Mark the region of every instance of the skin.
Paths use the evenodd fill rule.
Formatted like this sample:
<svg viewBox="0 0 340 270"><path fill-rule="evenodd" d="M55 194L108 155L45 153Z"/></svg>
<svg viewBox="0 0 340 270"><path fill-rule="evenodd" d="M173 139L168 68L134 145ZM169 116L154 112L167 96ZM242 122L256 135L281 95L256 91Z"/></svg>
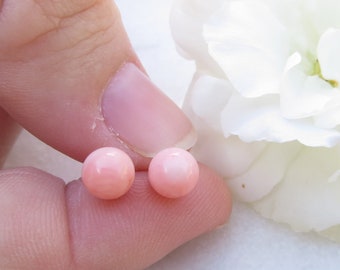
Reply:
<svg viewBox="0 0 340 270"><path fill-rule="evenodd" d="M95 134L90 128L96 115L99 98L108 81L123 63L130 62L143 69L125 33L117 8L111 0L27 0L23 1L9 0L0 0L0 161L4 159L21 126L65 154L80 161L97 148L104 145L118 146L130 155L137 170L133 186L126 195L115 201L99 200L90 195L79 180L66 185L61 179L33 168L20 168L0 170L0 269L143 269L157 261L185 242L226 222L230 214L231 204L228 189L218 176L207 167L200 165L200 177L198 185L189 195L177 200L171 200L161 197L149 186L146 169L150 160L127 148L102 125L98 125ZM65 106L71 102L73 106Z"/></svg>

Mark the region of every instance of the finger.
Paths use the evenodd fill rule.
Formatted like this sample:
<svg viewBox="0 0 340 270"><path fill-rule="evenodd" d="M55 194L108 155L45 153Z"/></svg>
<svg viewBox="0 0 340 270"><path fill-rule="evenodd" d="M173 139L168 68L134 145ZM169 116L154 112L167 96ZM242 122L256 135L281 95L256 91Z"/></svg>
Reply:
<svg viewBox="0 0 340 270"><path fill-rule="evenodd" d="M115 146L129 152L138 167L146 169L145 160L141 156L151 156L163 148L172 146L189 147L195 142L191 124L181 111L152 84L142 71L142 67L131 46L122 25L118 11L112 0L64 0L58 1L48 0L42 1L30 0L24 1L6 0L3 5L0 15L0 105L19 123L39 138L61 151L78 160L82 160L93 150L103 146ZM32 13L35 16L25 16Z"/></svg>
<svg viewBox="0 0 340 270"><path fill-rule="evenodd" d="M137 174L135 182L130 192L125 196L117 200L107 201L96 199L87 192L80 181L73 182L66 187L66 193L64 184L61 180L37 170L28 169L6 170L0 173L0 210L2 217L0 221L0 269L80 269L84 270L99 269L143 269L155 262L183 243L225 222L230 213L230 198L226 187L218 177L206 168L201 167L201 177L198 185L189 195L180 199L167 199L159 195L150 187L146 178L146 173L141 172Z"/></svg>
<svg viewBox="0 0 340 270"><path fill-rule="evenodd" d="M10 151L11 147L15 140L20 130L19 126L13 121L5 111L0 108L0 168L1 168L9 151ZM1 2L0 5L1 7Z"/></svg>

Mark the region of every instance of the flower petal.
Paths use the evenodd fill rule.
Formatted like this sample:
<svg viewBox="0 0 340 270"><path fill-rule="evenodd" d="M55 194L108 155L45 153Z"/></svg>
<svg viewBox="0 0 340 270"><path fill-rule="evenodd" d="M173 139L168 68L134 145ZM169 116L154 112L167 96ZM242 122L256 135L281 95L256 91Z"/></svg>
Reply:
<svg viewBox="0 0 340 270"><path fill-rule="evenodd" d="M221 132L222 131L220 117L221 119L221 113L231 95L233 88L227 80L218 79L214 77L205 75L201 75L197 73L191 85L187 99L191 106L194 113L208 124L212 128Z"/></svg>
<svg viewBox="0 0 340 270"><path fill-rule="evenodd" d="M324 111L316 116L314 121L316 126L322 128L332 129L338 127L336 126L340 125L340 105L337 106L333 108L331 106L330 109Z"/></svg>
<svg viewBox="0 0 340 270"><path fill-rule="evenodd" d="M266 142L258 142L246 144L240 140L235 136L225 137L219 133L210 131L209 129L205 130L202 129L198 131L198 141L192 149L191 152L198 160L214 169L226 179L231 179L245 173L254 162L259 158L266 147Z"/></svg>
<svg viewBox="0 0 340 270"><path fill-rule="evenodd" d="M196 61L198 67L216 74L221 73L220 69L208 53L207 45L202 36L203 26L204 22L209 18L211 14L221 6L224 0L213 0L207 1L203 0L175 0L171 13L170 21L173 38L175 39L178 51L185 57Z"/></svg>
<svg viewBox="0 0 340 270"><path fill-rule="evenodd" d="M209 52L225 73L237 91L243 95L249 97L256 97L270 93L278 93L278 88L282 71L283 71L286 59L289 54L289 40L284 27L267 6L263 2L246 0L244 1L229 1L218 11L212 16L209 22L205 25L203 35L209 47Z"/></svg>
<svg viewBox="0 0 340 270"><path fill-rule="evenodd" d="M320 146L331 147L340 142L340 132L332 129L324 129L314 126L312 119L290 120L282 117L279 105L279 97L275 95L269 95L259 98L254 98L250 99L244 98L236 93L234 93L222 113L222 127L225 134L232 134L240 137L240 139L246 142L260 141L277 142L281 143L296 140L308 146Z"/></svg>
<svg viewBox="0 0 340 270"><path fill-rule="evenodd" d="M253 164L249 168L245 173L228 181L229 186L235 195L241 200L245 202L251 202L259 200L273 190L274 187L285 177L286 171L290 164L301 148L301 144L295 142L291 143L280 144L272 143L268 143L265 149Z"/></svg>
<svg viewBox="0 0 340 270"><path fill-rule="evenodd" d="M340 28L340 18L339 14L340 6L340 2L337 0L325 0L313 1L312 5L310 0L304 0L304 5L306 10L306 14L309 14L309 18L311 18L307 21L311 23L309 25L310 29L316 30L316 36L320 36L331 27Z"/></svg>
<svg viewBox="0 0 340 270"><path fill-rule="evenodd" d="M319 42L317 51L318 57L320 64L322 75L325 79L330 80L337 81L335 82L340 83L340 55L339 51L340 45L340 29L331 28L326 31L321 37Z"/></svg>
<svg viewBox="0 0 340 270"><path fill-rule="evenodd" d="M260 201L254 203L255 208L263 215L279 222L288 223L297 231L307 231L312 230L321 231L331 227L340 223L340 195L339 197L340 183L339 171L340 169L340 147L338 146L330 149L324 148L316 148L304 147L286 172L286 176L276 189L266 197ZM331 181L326 180L331 179Z"/></svg>
<svg viewBox="0 0 340 270"><path fill-rule="evenodd" d="M288 59L286 67L285 74L282 80L280 99L280 106L282 114L285 118L292 119L300 119L313 116L314 120L313 124L314 124L316 128L328 129L332 129L340 124L340 88L334 88L329 82L317 75L310 76L304 72L301 63L299 54L294 54Z"/></svg>
<svg viewBox="0 0 340 270"><path fill-rule="evenodd" d="M304 72L299 64L287 69L282 81L280 99L280 106L283 116L290 119L298 119L313 116L321 112L325 107L328 102L335 98L336 92L334 92L332 86L317 75L310 76ZM339 93L337 93L340 97Z"/></svg>

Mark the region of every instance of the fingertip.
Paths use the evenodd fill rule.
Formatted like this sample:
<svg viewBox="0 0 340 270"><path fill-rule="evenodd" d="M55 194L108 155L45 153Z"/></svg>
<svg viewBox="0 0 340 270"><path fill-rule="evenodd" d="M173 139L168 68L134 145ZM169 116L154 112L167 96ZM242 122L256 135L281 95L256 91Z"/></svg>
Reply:
<svg viewBox="0 0 340 270"><path fill-rule="evenodd" d="M0 170L0 210L1 214L0 223L0 269L72 269L72 261L69 242L68 225L66 216L65 197L65 183L60 179L49 174L33 168L18 168L12 169Z"/></svg>
<svg viewBox="0 0 340 270"><path fill-rule="evenodd" d="M84 162L82 170L82 181L89 192L97 198L108 200L116 199L127 193L131 186L135 176L135 169L132 161L127 154L119 149L111 147L105 147L96 150L89 155Z"/></svg>
<svg viewBox="0 0 340 270"><path fill-rule="evenodd" d="M206 166L200 164L200 176L196 187L187 195L177 199L170 199L160 195L150 185L147 172L137 172L134 183L127 194L116 200L100 200L86 192L85 187L78 181L73 182L68 185L66 194L69 213L70 232L73 243L76 264L81 269L92 267L92 269L111 269L113 265L118 269L144 269L184 243L223 224L228 220L231 209L230 195L225 183L222 179ZM93 246L97 247L96 253L93 252Z"/></svg>
<svg viewBox="0 0 340 270"><path fill-rule="evenodd" d="M232 196L229 188L225 180L219 175L215 173L212 169L201 163L199 163L200 173L200 179L194 191L197 201L204 207L204 211L210 215L211 225L212 225L211 229L213 229L224 224L229 220L232 210Z"/></svg>

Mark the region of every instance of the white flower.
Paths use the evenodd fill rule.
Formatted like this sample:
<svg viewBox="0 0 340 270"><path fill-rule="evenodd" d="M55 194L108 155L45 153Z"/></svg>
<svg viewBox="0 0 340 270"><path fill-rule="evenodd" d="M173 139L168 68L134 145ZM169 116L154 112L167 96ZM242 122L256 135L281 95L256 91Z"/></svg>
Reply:
<svg viewBox="0 0 340 270"><path fill-rule="evenodd" d="M226 178L236 197L251 204L262 214L277 221L290 224L295 230L304 231L314 230L328 234L340 231L340 0L177 0L174 6L171 21L174 37L182 54L196 62L197 70L187 95L184 106L199 132L199 140L193 151L197 158L215 168Z"/></svg>

